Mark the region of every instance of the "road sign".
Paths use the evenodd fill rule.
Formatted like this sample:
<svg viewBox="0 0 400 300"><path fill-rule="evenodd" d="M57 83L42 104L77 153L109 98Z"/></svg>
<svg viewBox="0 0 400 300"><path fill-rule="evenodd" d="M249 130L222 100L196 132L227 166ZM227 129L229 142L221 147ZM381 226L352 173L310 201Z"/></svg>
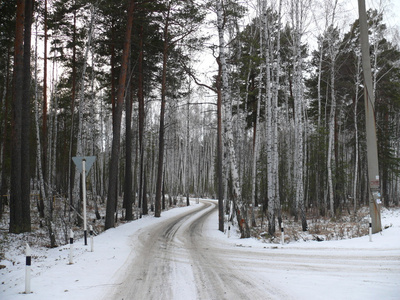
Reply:
<svg viewBox="0 0 400 300"><path fill-rule="evenodd" d="M72 159L78 169L81 174L83 170L82 164L82 161L85 160L85 176L87 176L91 167L93 164L96 158L96 156L85 156L81 157L72 157Z"/></svg>
<svg viewBox="0 0 400 300"><path fill-rule="evenodd" d="M83 157L71 157L74 162L76 166L82 175L82 180L83 202L83 207L84 227L84 244L87 245L87 231L86 210L86 177L91 167L94 162L96 157L94 156L87 156Z"/></svg>

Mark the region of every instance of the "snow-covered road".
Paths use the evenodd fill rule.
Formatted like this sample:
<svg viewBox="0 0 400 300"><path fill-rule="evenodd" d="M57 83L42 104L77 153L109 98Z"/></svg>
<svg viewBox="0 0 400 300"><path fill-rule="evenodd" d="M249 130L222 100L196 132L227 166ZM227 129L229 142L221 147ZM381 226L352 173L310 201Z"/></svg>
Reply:
<svg viewBox="0 0 400 300"><path fill-rule="evenodd" d="M7 300L56 300L82 299L169 300L250 299L254 300L273 299L314 299L349 299L353 300L400 299L400 209L385 210L381 225L390 227L379 234L373 235L373 242L369 242L368 236L346 240L319 242L291 242L285 245L264 243L255 239L240 239L232 229L231 236L218 231L216 201L210 200L201 200L199 205L193 201L191 206L163 211L161 219L148 216L106 231L95 237L94 253L78 239L74 244L74 264L68 264L69 245L51 249L36 246L32 240L32 294L24 295L25 257L17 249L6 252L6 259L1 262L7 267L0 270L0 300Z"/></svg>
<svg viewBox="0 0 400 300"><path fill-rule="evenodd" d="M272 298L287 299L287 295L282 292L276 290L246 270L239 269L234 260L246 259L246 251L234 248L230 251L206 235L207 231L203 229L209 218L215 216L216 210L215 202L204 202L204 206L200 206L196 210L177 216L149 229L137 232L132 238L132 242L136 244L136 253L135 258L125 265L115 284L116 288L112 289L104 299L267 299ZM253 265L257 266L257 261Z"/></svg>
<svg viewBox="0 0 400 300"><path fill-rule="evenodd" d="M399 281L400 270L399 253L398 249L380 251L350 246L336 248L333 241L324 247L322 243L313 247L299 246L256 245L248 241L224 238L223 234L215 231L216 203L212 201L202 201L203 205L191 211L178 215L152 227L137 231L131 238L136 252L120 271L118 277L104 299L384 299L400 297Z"/></svg>

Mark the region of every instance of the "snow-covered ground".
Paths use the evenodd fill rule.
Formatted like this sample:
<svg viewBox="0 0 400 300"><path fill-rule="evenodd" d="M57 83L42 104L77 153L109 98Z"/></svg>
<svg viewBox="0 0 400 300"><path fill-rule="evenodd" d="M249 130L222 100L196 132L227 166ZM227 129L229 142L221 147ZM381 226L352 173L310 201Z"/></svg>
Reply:
<svg viewBox="0 0 400 300"><path fill-rule="evenodd" d="M174 280L168 281L171 299L204 299L208 294L211 299L229 299L221 286L214 288L220 295L202 292L213 279L220 280L220 285L230 281L229 289L236 287L253 299L400 299L400 209L383 210L382 225L388 227L382 233L374 234L370 243L368 236L346 240L319 242L314 241L292 242L283 245L264 243L256 239L241 239L232 231L229 237L217 230L217 213L214 202L206 201L196 205L194 201L190 207L178 208L163 212L161 218L146 217L109 230L94 238L94 252L90 252L90 240L85 247L82 239L74 242L74 263L69 265L69 245L51 249L37 248L32 244L31 291L29 295L25 294L25 256L21 254L21 249L5 252L5 258L0 264L6 267L0 270L0 299L108 299L112 293L124 287L123 274L128 274L128 265L141 260L137 253L143 253L144 238L151 233L160 232L165 224L173 224L163 233L171 234L171 238L175 239L174 248L167 244L165 248L155 249L160 252L172 250L183 258L177 260L171 253L167 258L175 261L170 266ZM264 298L243 288L249 281L266 294ZM196 230L189 230L195 222L199 223L200 216L209 211L208 215ZM178 249L191 243L199 249ZM209 253L211 265L205 266ZM150 299L167 299L161 295ZM130 278L132 284L140 278ZM212 275L210 279L204 280L207 274ZM189 260L189 255L195 256L194 260ZM129 299L140 299L131 295ZM195 236L189 236L198 233L199 239ZM221 280L218 276L220 266ZM189 237L193 240L185 243ZM206 274L195 274L202 271ZM252 284L248 289L254 289Z"/></svg>

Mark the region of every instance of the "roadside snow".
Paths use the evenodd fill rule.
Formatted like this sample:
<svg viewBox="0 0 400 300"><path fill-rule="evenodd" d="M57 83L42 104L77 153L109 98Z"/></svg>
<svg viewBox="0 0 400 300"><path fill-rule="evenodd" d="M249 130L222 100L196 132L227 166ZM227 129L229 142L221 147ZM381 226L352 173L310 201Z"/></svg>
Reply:
<svg viewBox="0 0 400 300"><path fill-rule="evenodd" d="M232 229L229 237L217 230L217 215L213 213L204 226L205 234L215 243L226 249L247 248L253 251L270 251L280 257L280 264L267 269L255 270L262 276L268 276L270 283L283 290L287 290L298 299L375 299L370 290L372 285L380 299L399 299L400 291L400 208L382 211L382 228L389 227L381 233L374 234L370 243L368 236L345 240L318 242L314 241L302 242L292 242L282 245L278 244L264 243L256 239L240 239ZM69 266L69 245L52 249L38 248L32 245L31 295L24 294L25 286L25 257L22 249L15 249L5 253L5 259L0 264L6 267L0 270L0 300L35 299L100 299L114 284L113 277L135 253L135 244L128 238L138 231L162 222L166 219L194 210L199 204L192 202L191 206L164 211L161 218L146 217L109 230L94 238L94 252L90 252L90 240L85 247L82 239L74 242L74 263ZM312 255L317 256L321 254L339 258L343 255L361 259L356 263L369 264L370 260L362 261L365 255L379 258L384 255L398 262L383 274L356 273L350 269L346 274L346 266L340 263L336 266L322 260L319 267L330 269L335 276L324 277L321 273L314 273L309 270L302 270L302 257ZM281 267L285 264L297 266L304 276L298 276L299 273L289 272L289 268ZM177 290L188 299L196 299L191 290L183 291L177 286ZM185 278L186 268L182 268L181 273L176 275L180 278ZM359 287L365 287L365 290L354 289L354 283ZM285 261L286 255L293 255L291 260ZM329 285L320 284L328 280L333 282ZM298 256L298 261L292 258Z"/></svg>

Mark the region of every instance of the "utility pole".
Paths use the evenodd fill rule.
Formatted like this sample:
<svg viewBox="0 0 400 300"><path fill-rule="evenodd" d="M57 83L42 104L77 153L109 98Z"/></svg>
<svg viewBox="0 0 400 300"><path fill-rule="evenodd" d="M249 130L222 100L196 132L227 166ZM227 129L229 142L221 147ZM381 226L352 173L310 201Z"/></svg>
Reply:
<svg viewBox="0 0 400 300"><path fill-rule="evenodd" d="M375 102L372 81L368 34L366 9L365 4L365 0L358 0L360 31L360 38L362 57L362 62L364 81L364 95L366 119L366 130L367 150L368 172L369 201L370 215L372 223L372 234L381 231L380 198L380 187L378 162L377 139L376 135L375 112Z"/></svg>

